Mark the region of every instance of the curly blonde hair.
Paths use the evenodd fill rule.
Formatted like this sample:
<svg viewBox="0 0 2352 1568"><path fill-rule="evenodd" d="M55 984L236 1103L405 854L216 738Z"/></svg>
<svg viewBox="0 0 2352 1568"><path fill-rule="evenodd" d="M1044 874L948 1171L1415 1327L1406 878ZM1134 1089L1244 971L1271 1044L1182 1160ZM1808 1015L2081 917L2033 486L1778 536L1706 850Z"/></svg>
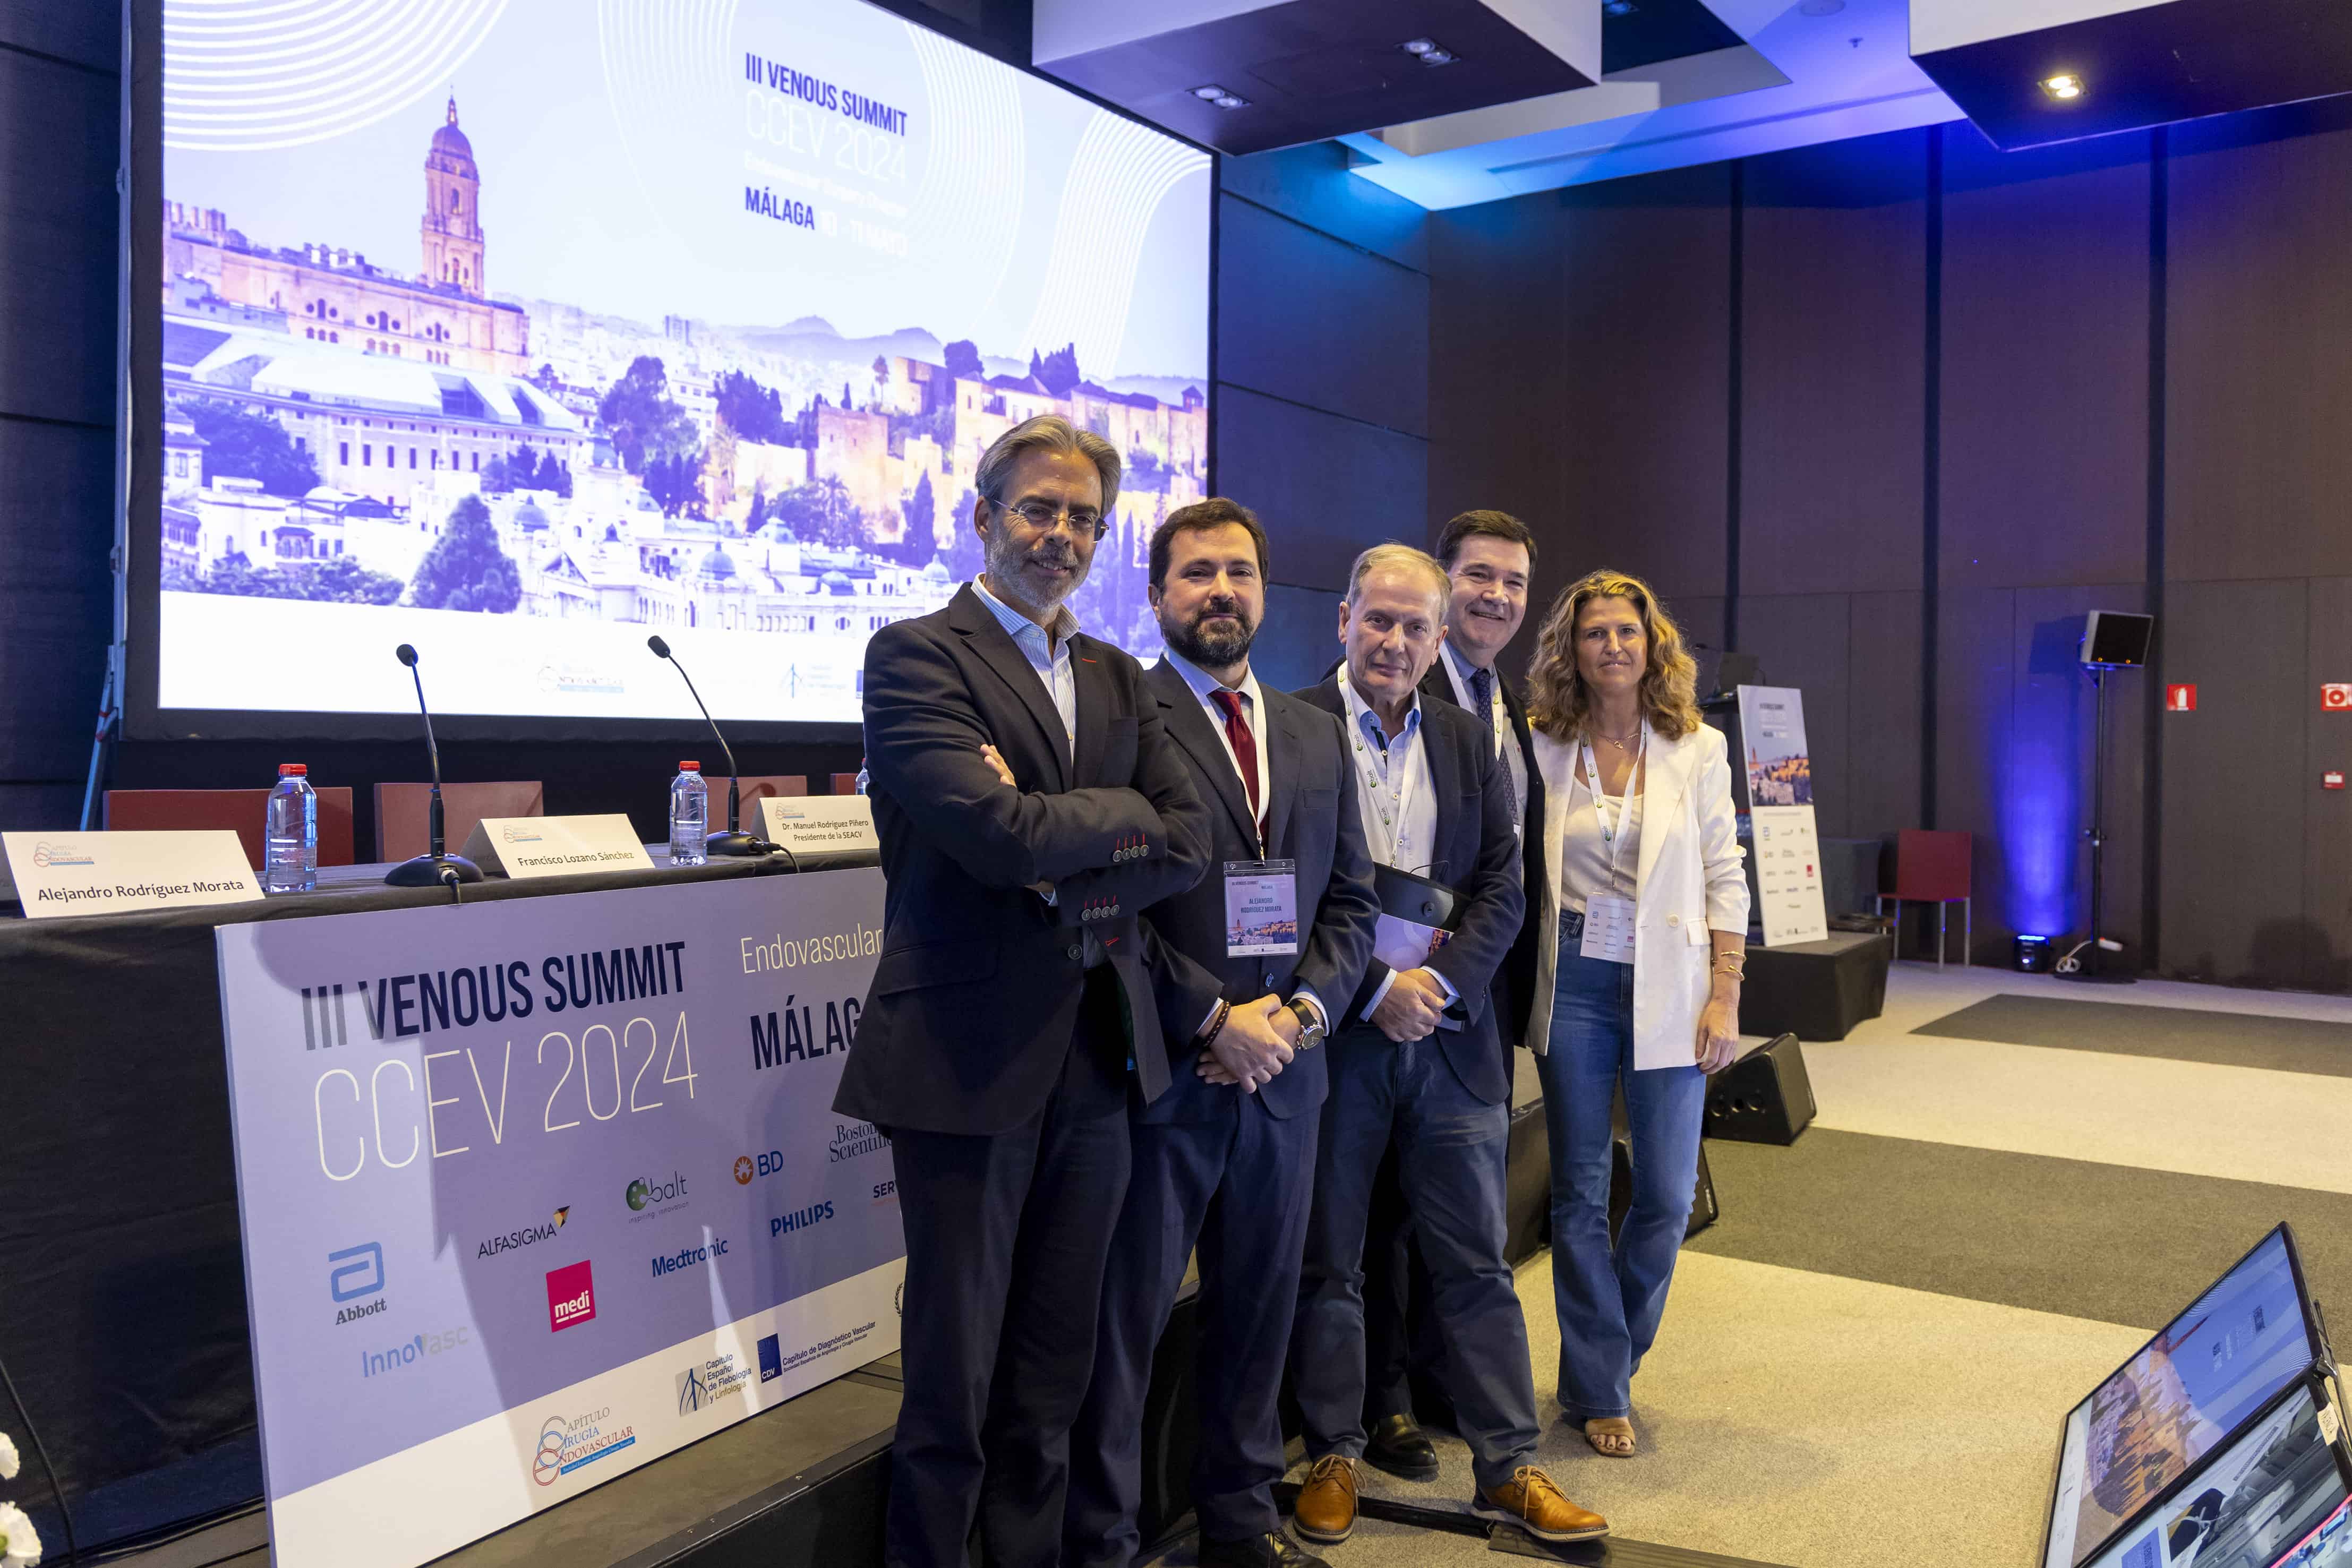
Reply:
<svg viewBox="0 0 2352 1568"><path fill-rule="evenodd" d="M1574 647L1575 628L1582 609L1594 600L1622 597L1636 606L1647 643L1646 665L1637 689L1644 718L1663 737L1677 739L1696 730L1703 721L1696 699L1696 664L1685 649L1681 632L1654 592L1640 578L1602 568L1562 589L1543 621L1529 678L1529 725L1559 741L1568 742L1583 734L1591 716L1591 696L1579 672Z"/></svg>

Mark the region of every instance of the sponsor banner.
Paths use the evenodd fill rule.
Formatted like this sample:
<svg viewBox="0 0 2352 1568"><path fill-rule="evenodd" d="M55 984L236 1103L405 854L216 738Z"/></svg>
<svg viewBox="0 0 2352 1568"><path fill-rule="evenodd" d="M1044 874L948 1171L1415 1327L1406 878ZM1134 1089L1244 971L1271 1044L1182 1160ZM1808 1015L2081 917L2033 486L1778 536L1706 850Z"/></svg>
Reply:
<svg viewBox="0 0 2352 1568"><path fill-rule="evenodd" d="M44 833L10 831L0 835L0 854L8 874L0 894L20 900L26 916L37 918L257 901L264 897L236 833L226 830L173 831L142 831Z"/></svg>
<svg viewBox="0 0 2352 1568"><path fill-rule="evenodd" d="M903 1249L890 1146L876 1128L828 1111L880 949L881 873L858 870L228 925L216 932L266 1479L282 1568L410 1568L896 1347Z"/></svg>
<svg viewBox="0 0 2352 1568"><path fill-rule="evenodd" d="M1757 878L1759 917L1767 947L1822 940L1828 935L1809 756L1800 690L1743 685L1738 688L1752 835L1750 845Z"/></svg>

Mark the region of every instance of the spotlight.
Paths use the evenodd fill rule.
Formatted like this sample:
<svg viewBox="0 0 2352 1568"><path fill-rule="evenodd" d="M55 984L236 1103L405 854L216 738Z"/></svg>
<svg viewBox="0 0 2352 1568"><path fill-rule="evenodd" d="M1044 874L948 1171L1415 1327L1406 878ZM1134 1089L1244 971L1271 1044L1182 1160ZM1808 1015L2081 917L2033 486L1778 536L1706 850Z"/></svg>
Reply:
<svg viewBox="0 0 2352 1568"><path fill-rule="evenodd" d="M1213 102L1223 97L1230 96L1223 86L1214 84L1202 86L1192 89L1192 96L1203 100Z"/></svg>
<svg viewBox="0 0 2352 1568"><path fill-rule="evenodd" d="M2054 100L2070 101L2083 97L2087 88L2081 76L2071 73L2061 73L2043 79L2041 85L2047 95Z"/></svg>
<svg viewBox="0 0 2352 1568"><path fill-rule="evenodd" d="M1454 63L1458 57L1450 52L1443 49L1432 49L1419 57L1423 66L1433 68Z"/></svg>
<svg viewBox="0 0 2352 1568"><path fill-rule="evenodd" d="M1636 13L1639 7L1635 0L1604 0L1601 9L1605 16L1612 17L1623 17Z"/></svg>
<svg viewBox="0 0 2352 1568"><path fill-rule="evenodd" d="M1402 51L1417 56L1423 56L1437 48L1437 45L1431 38L1420 37L1406 41L1400 46Z"/></svg>
<svg viewBox="0 0 2352 1568"><path fill-rule="evenodd" d="M1250 101L1229 93L1222 96L1213 100L1217 107L1226 110L1236 110L1247 107Z"/></svg>
<svg viewBox="0 0 2352 1568"><path fill-rule="evenodd" d="M2052 957L2051 937L2044 936L2018 935L2014 940L2014 966L2020 972L2046 973L2050 971Z"/></svg>

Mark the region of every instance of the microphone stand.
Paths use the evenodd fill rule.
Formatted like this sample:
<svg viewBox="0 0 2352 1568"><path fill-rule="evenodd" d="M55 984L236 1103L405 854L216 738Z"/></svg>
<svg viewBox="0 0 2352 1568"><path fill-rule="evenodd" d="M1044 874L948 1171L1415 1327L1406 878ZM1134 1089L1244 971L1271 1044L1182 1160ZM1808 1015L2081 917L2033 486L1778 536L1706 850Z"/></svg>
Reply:
<svg viewBox="0 0 2352 1568"><path fill-rule="evenodd" d="M483 873L478 865L464 857L446 853L441 774L436 744L421 685L416 654L412 645L403 643L395 653L411 670L415 685L432 773L432 787L428 811L429 852L392 867L383 879L388 885L409 887L448 885L455 898L457 884L482 882Z"/></svg>
<svg viewBox="0 0 2352 1568"><path fill-rule="evenodd" d="M727 765L730 779L726 831L710 832L706 839L706 855L734 858L761 856L774 852L780 847L757 835L740 831L740 778L732 752L687 673L676 659L665 639L657 635L647 638L648 648L678 670L720 749Z"/></svg>

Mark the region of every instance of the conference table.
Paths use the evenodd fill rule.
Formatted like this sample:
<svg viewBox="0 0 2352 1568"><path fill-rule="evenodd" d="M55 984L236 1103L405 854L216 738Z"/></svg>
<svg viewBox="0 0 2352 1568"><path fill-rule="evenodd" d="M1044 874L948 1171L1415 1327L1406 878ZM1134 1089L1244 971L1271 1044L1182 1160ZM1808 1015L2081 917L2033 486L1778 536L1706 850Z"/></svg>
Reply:
<svg viewBox="0 0 2352 1568"><path fill-rule="evenodd" d="M386 887L382 864L320 869L317 891L227 905L30 920L12 903L0 910L0 1174L10 1200L0 1207L0 1352L71 1496L194 1457L254 1430L256 1415L214 930L221 925L449 904L448 889ZM463 901L481 903L875 865L872 851L775 855L673 867L666 845L650 845L654 868L465 885ZM0 1410L0 1429L16 1426L16 1412Z"/></svg>

